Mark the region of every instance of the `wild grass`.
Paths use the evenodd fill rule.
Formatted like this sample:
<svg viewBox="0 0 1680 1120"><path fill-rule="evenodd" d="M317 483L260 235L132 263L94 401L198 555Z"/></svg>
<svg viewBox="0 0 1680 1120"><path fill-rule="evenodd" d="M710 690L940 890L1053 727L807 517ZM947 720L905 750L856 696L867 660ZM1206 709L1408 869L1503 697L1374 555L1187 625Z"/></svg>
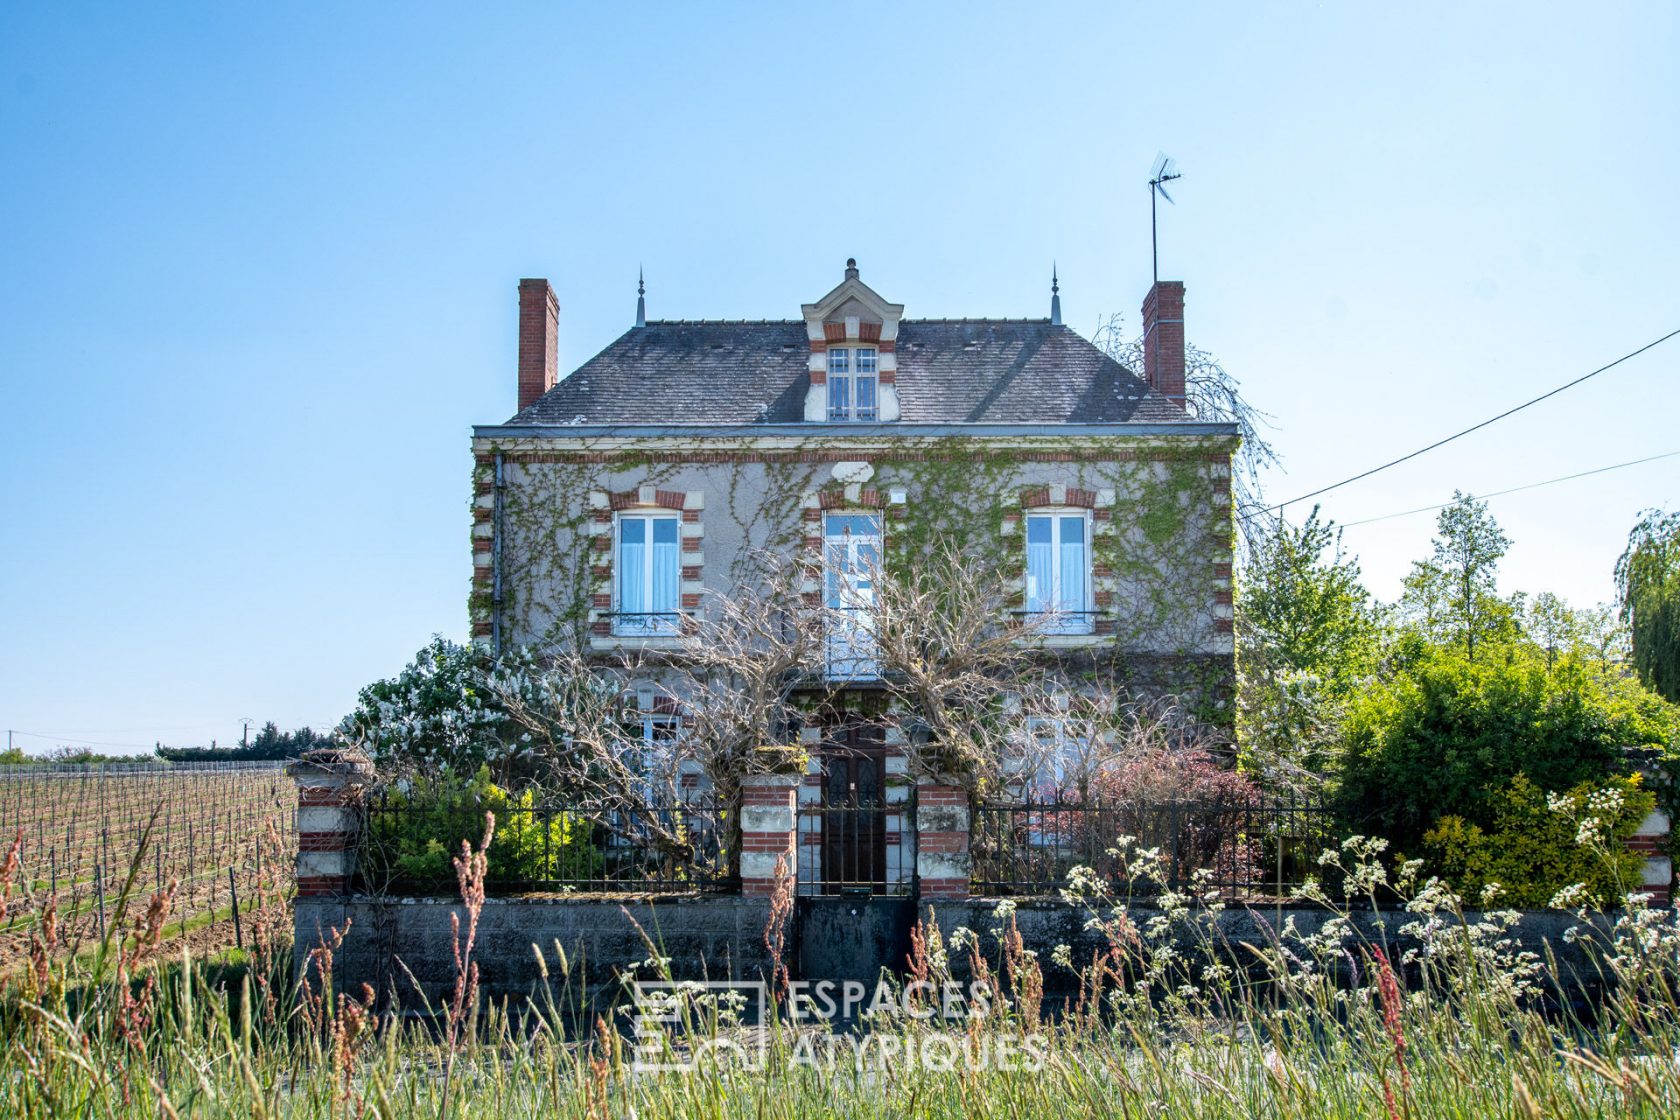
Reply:
<svg viewBox="0 0 1680 1120"><path fill-rule="evenodd" d="M1224 944L1214 898L1168 894L1151 920L1093 876L1075 880L1066 901L1086 912L1097 949L1078 962L1068 946L1050 954L1079 977L1077 991L1058 1008L1045 994L1045 963L1028 950L1011 907L1000 905L988 929L942 935L934 925L918 927L907 973L889 990L896 1006L931 1011L928 994L957 979L989 983L995 995L989 1015L951 1020L885 1016L844 1037L784 1016L761 1026L739 1022L729 1000L678 996L679 1026L652 1039L660 1056L677 1062L724 1038L737 1048L691 1071L641 1069L624 1022L609 1014L578 1024L580 1002L564 953L533 951L549 983L527 1002L488 1002L478 995L473 940L483 876L482 846L462 852L456 990L436 1009L415 998L407 1016L382 1008L371 989L334 982L335 938L311 948L295 983L283 943L267 937L237 966L157 954L169 897L122 891L116 920L95 953L70 960L43 953L7 985L0 1007L0 1115L15 1117L791 1117L812 1115L966 1117L1587 1117L1680 1115L1680 945L1673 912L1654 909L1632 891L1613 912L1577 911L1582 949L1603 982L1598 1004L1585 1010L1555 997L1556 962L1525 953L1512 936L1516 914L1466 914L1462 900L1409 864L1390 877L1380 843L1354 838L1322 861L1356 898L1404 897L1408 928L1369 935L1347 907L1311 936L1286 926L1264 945ZM1160 858L1123 840L1117 849L1144 881ZM750 1065L728 1056L763 1043L764 1061ZM656 972L665 964L650 941L648 963Z"/></svg>

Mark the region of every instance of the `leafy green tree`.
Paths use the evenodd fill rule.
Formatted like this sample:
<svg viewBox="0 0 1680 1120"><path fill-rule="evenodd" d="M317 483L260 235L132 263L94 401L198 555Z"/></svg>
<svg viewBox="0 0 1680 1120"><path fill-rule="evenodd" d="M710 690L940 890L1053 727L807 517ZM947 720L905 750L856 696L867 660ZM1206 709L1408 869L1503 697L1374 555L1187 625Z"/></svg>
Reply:
<svg viewBox="0 0 1680 1120"><path fill-rule="evenodd" d="M1546 654L1548 666L1555 665L1560 657L1572 653L1586 660L1606 665L1620 661L1625 647L1625 630L1620 624L1614 609L1605 605L1584 609L1573 608L1562 598L1550 592L1541 592L1527 603L1522 625L1524 633Z"/></svg>
<svg viewBox="0 0 1680 1120"><path fill-rule="evenodd" d="M1415 562L1411 573L1405 578L1400 610L1409 624L1423 632L1432 641L1462 645L1468 658L1475 660L1480 645L1516 636L1516 602L1506 602L1497 593L1498 563L1512 543L1488 511L1487 504L1456 490L1453 502L1439 514L1431 559Z"/></svg>
<svg viewBox="0 0 1680 1120"><path fill-rule="evenodd" d="M1249 558L1238 587L1237 608L1239 651L1238 738L1245 766L1266 778L1286 783L1323 769L1322 748L1339 719L1340 706L1357 682L1371 671L1377 653L1379 626L1356 559L1342 551L1340 535L1333 522L1321 521L1317 506L1299 527L1279 519L1269 531L1251 533Z"/></svg>
<svg viewBox="0 0 1680 1120"><path fill-rule="evenodd" d="M1680 512L1648 510L1631 532L1627 547L1619 559L1615 571L1620 601L1621 617L1630 629L1634 669L1645 683L1669 700L1680 704Z"/></svg>
<svg viewBox="0 0 1680 1120"><path fill-rule="evenodd" d="M1387 837L1400 851L1415 852L1425 831L1442 816L1454 815L1482 828L1492 827L1490 794L1522 772L1543 791L1556 792L1626 772L1625 750L1640 747L1668 749L1676 742L1676 710L1633 680L1602 672L1569 654L1549 668L1542 650L1512 642L1473 659L1456 647L1427 647L1405 671L1375 679L1355 697L1340 737L1341 769L1340 808L1347 825L1355 831Z"/></svg>

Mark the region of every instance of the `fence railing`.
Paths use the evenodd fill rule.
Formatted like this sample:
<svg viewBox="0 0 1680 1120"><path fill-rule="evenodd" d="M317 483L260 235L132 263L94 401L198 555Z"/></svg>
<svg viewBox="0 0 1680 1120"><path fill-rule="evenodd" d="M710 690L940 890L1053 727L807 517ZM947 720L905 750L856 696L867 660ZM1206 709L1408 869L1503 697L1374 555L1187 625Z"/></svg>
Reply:
<svg viewBox="0 0 1680 1120"><path fill-rule="evenodd" d="M452 859L461 853L463 839L477 848L483 837L486 809L495 814L495 831L487 856L486 886L496 893L539 892L725 891L739 885L728 869L729 827L735 815L709 796L654 806L619 807L557 803L525 804L508 801L493 805L417 804L387 794L370 800L366 828L358 843L358 874L363 890L454 893L458 881Z"/></svg>
<svg viewBox="0 0 1680 1120"><path fill-rule="evenodd" d="M981 894L1044 894L1065 885L1074 866L1086 866L1122 894L1148 898L1164 889L1216 891L1225 899L1255 901L1282 899L1319 872L1316 856L1337 837L1331 812L1319 799L1274 798L1269 799L1146 801L1085 801L1056 799L983 805L974 813L971 840L974 891ZM1133 874L1141 857L1151 872L1141 877Z"/></svg>
<svg viewBox="0 0 1680 1120"><path fill-rule="evenodd" d="M97 762L91 763L42 760L0 765L0 780L51 777L100 779L106 777L149 774L170 775L212 773L246 773L282 771L297 760L237 760L174 762L151 759L132 762Z"/></svg>

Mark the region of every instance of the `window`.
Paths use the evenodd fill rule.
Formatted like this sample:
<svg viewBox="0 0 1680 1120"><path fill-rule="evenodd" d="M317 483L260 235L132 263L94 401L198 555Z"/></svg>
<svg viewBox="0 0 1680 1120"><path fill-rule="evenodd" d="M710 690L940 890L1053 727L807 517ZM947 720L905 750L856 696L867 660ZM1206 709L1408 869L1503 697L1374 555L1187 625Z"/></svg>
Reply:
<svg viewBox="0 0 1680 1120"><path fill-rule="evenodd" d="M676 515L663 514L621 513L617 523L614 632L623 635L677 634L679 630L680 522Z"/></svg>
<svg viewBox="0 0 1680 1120"><path fill-rule="evenodd" d="M1059 634L1088 634L1092 632L1093 612L1089 610L1090 562L1088 514L1078 512L1035 514L1027 516L1027 562L1025 606L1027 615L1050 615L1045 632Z"/></svg>
<svg viewBox="0 0 1680 1120"><path fill-rule="evenodd" d="M844 421L872 421L878 418L878 379L877 350L872 347L846 348L831 348L827 351L829 419Z"/></svg>
<svg viewBox="0 0 1680 1120"><path fill-rule="evenodd" d="M1084 771L1090 756L1091 742L1088 723L1065 718L1034 716L1028 719L1027 732L1029 742L1026 775L1030 794L1034 799L1053 800L1062 795L1077 776Z"/></svg>
<svg viewBox="0 0 1680 1120"><path fill-rule="evenodd" d="M623 763L636 778L636 792L649 807L658 803L663 785L674 779L675 753L678 724L674 716L662 713L640 712L631 714L623 727ZM608 838L609 847L635 847L648 824L639 808L613 809L609 817L614 828ZM655 813L667 827L671 823L668 810L661 809Z"/></svg>
<svg viewBox="0 0 1680 1120"><path fill-rule="evenodd" d="M626 726L627 738L635 742L624 762L643 779L643 796L650 801L654 798L656 779L667 775L674 762L674 751L678 724L674 716L662 713L641 712Z"/></svg>
<svg viewBox="0 0 1680 1120"><path fill-rule="evenodd" d="M878 673L873 627L874 583L881 553L881 527L879 518L872 514L839 514L826 516L824 528L825 605L828 609L826 662L828 674L831 679L874 679Z"/></svg>

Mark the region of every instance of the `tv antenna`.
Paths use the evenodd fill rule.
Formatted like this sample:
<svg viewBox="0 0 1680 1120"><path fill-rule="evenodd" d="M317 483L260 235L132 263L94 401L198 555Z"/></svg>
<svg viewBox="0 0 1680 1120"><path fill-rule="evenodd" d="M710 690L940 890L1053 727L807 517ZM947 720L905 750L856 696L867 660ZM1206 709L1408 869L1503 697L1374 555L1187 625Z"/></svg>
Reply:
<svg viewBox="0 0 1680 1120"><path fill-rule="evenodd" d="M1158 153L1149 182L1151 202L1151 221L1152 267L1153 280L1158 283L1158 247L1156 227L1156 198L1157 194L1171 203L1176 204L1165 188L1164 184L1181 178L1182 174L1178 172L1174 161L1162 153Z"/></svg>

